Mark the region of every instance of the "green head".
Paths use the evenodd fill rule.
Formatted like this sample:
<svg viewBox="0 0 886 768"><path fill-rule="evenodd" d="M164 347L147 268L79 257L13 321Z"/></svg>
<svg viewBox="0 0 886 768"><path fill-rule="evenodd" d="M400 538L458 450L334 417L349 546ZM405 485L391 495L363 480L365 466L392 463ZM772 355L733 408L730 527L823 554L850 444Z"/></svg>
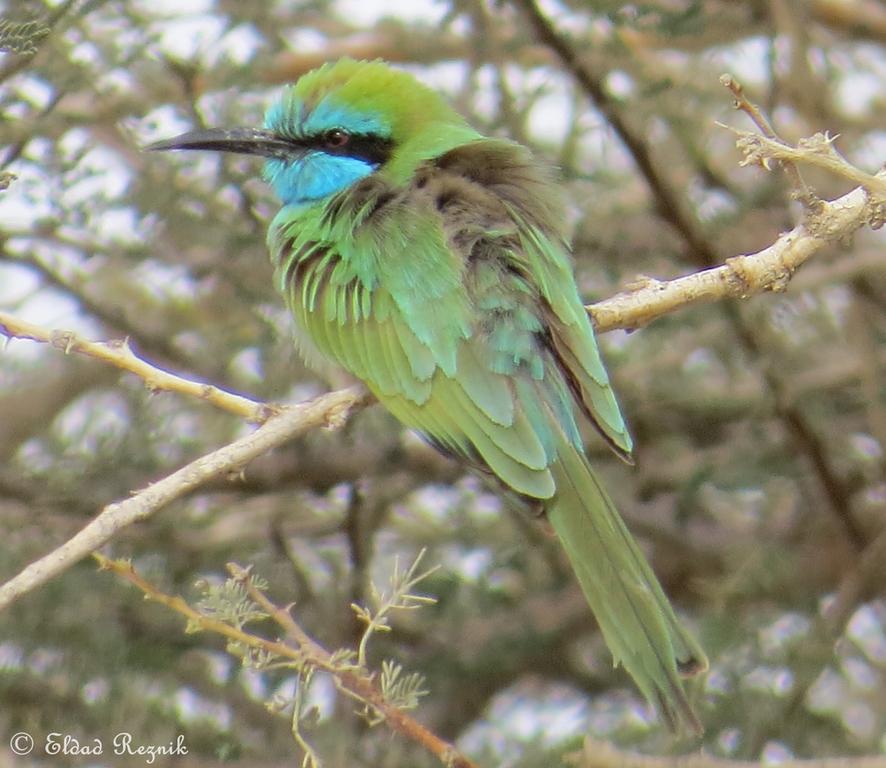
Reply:
<svg viewBox="0 0 886 768"><path fill-rule="evenodd" d="M420 163L480 137L442 97L407 73L394 69L382 61L365 62L346 58L307 73L285 90L281 98L267 110L263 129L250 128L198 130L148 147L155 150L189 149L223 151L265 156L264 175L284 204L304 204L324 200L372 174L381 174L394 183L404 183Z"/></svg>

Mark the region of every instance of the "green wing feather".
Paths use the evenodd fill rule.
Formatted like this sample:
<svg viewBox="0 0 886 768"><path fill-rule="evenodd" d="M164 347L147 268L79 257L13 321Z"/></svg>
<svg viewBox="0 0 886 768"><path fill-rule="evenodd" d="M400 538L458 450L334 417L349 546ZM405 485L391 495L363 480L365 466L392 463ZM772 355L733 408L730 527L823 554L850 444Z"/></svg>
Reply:
<svg viewBox="0 0 886 768"><path fill-rule="evenodd" d="M611 650L671 724L700 729L680 683L680 674L705 668L704 653L680 625L652 571L585 458L577 417L583 413L621 456L630 456L631 442L597 348L592 329L574 283L565 242L559 230L555 188L518 145L484 140L439 158L429 182L402 190L398 199L377 179L368 180L324 207L278 214L269 236L279 279L296 319L321 351L363 380L393 415L447 452L496 477L514 492L542 502ZM371 216L374 183L389 201L381 212Z"/></svg>

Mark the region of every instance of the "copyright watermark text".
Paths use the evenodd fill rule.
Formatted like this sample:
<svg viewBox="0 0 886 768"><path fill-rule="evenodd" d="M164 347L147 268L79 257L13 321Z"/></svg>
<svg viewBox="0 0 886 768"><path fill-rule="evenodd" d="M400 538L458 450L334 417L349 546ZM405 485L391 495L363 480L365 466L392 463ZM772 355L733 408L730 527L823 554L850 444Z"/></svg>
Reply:
<svg viewBox="0 0 886 768"><path fill-rule="evenodd" d="M143 757L146 764L153 764L159 756L183 756L188 754L188 748L184 742L184 736L180 734L173 740L165 744L140 744L129 732L118 732L107 744L98 737L87 739L59 732L49 732L42 741L36 740L30 733L22 731L14 734L9 741L10 750L16 755L23 756L37 751L49 756L61 755L90 757L107 754Z"/></svg>

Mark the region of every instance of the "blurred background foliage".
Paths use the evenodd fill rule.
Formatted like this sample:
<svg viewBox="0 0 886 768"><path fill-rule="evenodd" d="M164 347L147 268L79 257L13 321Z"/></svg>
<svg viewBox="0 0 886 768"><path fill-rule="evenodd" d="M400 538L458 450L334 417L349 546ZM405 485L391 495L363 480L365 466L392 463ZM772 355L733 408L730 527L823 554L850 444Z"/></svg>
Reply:
<svg viewBox="0 0 886 768"><path fill-rule="evenodd" d="M876 0L688 0L544 2L544 17L592 76L591 88L539 35L539 19L529 0L284 0L248 4L229 0L11 1L0 6L0 33L0 170L17 175L0 195L0 308L32 321L102 339L127 337L137 352L161 367L270 401L295 401L348 383L342 372L307 370L293 351L290 323L272 286L263 232L275 205L249 158L144 154L139 146L198 125L256 125L280 85L341 54L390 59L444 90L473 123L490 134L516 138L561 168L571 203L578 280L588 301L613 295L641 274L665 279L764 248L801 215L781 173L739 167L733 136L714 121L750 128L717 78L725 70L737 76L790 142L827 129L852 163L874 172L886 156L886 8ZM707 729L702 745L709 755L750 759L886 753L886 390L886 273L883 232L867 231L819 255L796 275L787 292L677 312L636 333L608 333L600 341L639 447L636 469L625 468L595 442L589 451L681 613L696 628L712 659L712 672L693 692ZM349 606L426 546L426 564L442 565L422 586L439 603L401 617L369 650L373 666L388 657L424 674L428 690L416 717L485 766L553 766L586 735L661 756L700 746L670 740L606 650L559 549L537 526L401 429L380 408L369 408L337 432L318 432L258 460L239 477L211 484L119 536L110 548L166 590L198 600L197 580L219 581L226 562L252 563L306 629L329 649L353 645L361 630ZM215 637L184 634L181 620L85 562L0 614L0 765L9 761L8 734L60 731L88 741L128 730L137 742L163 745L183 733L190 755L168 761L176 766L297 764L286 712L270 714L264 704L293 694L291 673L244 671ZM250 429L236 418L179 395L149 393L135 377L22 340L0 350L0 580L70 537L104 506ZM321 674L309 695L319 714L307 736L330 766L423 766L432 760L382 727L369 728ZM807 178L823 198L848 191L846 181L808 171ZM33 764L83 764L83 758L36 757ZM94 764L144 764L107 755Z"/></svg>

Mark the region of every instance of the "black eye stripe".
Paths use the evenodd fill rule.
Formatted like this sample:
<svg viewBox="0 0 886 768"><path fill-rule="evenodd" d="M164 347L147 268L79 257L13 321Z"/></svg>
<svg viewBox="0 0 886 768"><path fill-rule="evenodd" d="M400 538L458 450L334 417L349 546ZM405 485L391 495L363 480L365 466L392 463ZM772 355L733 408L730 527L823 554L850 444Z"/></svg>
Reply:
<svg viewBox="0 0 886 768"><path fill-rule="evenodd" d="M307 146L334 156L345 156L359 159L374 165L381 165L389 158L393 148L393 143L391 139L372 134L349 134L349 140L339 146L331 146L328 142L328 133L306 138L305 142Z"/></svg>

